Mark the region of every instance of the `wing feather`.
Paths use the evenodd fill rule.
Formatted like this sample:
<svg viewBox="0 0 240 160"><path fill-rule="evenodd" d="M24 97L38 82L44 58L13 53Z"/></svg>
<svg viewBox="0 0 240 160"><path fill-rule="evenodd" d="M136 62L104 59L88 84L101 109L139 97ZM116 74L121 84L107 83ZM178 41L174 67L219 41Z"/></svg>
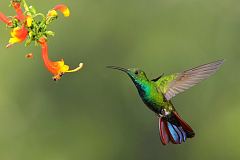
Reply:
<svg viewBox="0 0 240 160"><path fill-rule="evenodd" d="M169 100L173 97L179 93L183 92L193 86L197 84L203 80L207 78L216 72L219 68L224 62L224 60L220 60L216 61L206 64L187 70L183 71L183 72L170 75L161 77L156 83L157 85L165 96L167 100Z"/></svg>

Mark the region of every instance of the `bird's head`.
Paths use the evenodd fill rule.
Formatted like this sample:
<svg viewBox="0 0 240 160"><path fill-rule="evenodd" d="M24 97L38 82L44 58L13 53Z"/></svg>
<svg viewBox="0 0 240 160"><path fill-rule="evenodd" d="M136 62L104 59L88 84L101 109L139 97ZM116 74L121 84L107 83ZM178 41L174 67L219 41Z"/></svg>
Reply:
<svg viewBox="0 0 240 160"><path fill-rule="evenodd" d="M128 74L131 79L132 79L135 84L139 84L139 83L148 81L148 79L144 71L140 70L142 69L134 68L126 69L121 67L111 66L107 66L107 68L116 69L124 72Z"/></svg>

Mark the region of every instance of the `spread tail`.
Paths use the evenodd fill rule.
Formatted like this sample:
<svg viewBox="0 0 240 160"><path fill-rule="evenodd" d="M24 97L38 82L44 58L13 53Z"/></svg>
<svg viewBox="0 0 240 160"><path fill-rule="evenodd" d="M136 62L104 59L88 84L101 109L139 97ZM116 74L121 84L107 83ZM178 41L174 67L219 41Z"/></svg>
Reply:
<svg viewBox="0 0 240 160"><path fill-rule="evenodd" d="M173 112L170 118L163 117L159 117L159 129L161 140L164 145L168 144L170 141L174 144L181 144L181 143L186 141L187 138L191 138L194 137L195 134L191 127L176 113L178 112Z"/></svg>

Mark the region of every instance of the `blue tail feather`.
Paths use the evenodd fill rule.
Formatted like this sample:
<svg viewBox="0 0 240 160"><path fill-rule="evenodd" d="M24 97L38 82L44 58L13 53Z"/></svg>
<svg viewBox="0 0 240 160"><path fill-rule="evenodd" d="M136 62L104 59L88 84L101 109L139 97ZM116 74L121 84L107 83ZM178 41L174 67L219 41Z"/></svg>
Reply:
<svg viewBox="0 0 240 160"><path fill-rule="evenodd" d="M183 136L180 130L177 126L172 124L173 127L177 133L179 137L179 144L181 144L183 140Z"/></svg>
<svg viewBox="0 0 240 160"><path fill-rule="evenodd" d="M186 132L184 131L182 127L179 127L180 130L183 136L183 140L185 143L186 140L186 136L187 138Z"/></svg>
<svg viewBox="0 0 240 160"><path fill-rule="evenodd" d="M179 139L180 139L178 134L174 128L171 123L168 122L168 128L170 133L170 137L173 141L175 143L179 143Z"/></svg>

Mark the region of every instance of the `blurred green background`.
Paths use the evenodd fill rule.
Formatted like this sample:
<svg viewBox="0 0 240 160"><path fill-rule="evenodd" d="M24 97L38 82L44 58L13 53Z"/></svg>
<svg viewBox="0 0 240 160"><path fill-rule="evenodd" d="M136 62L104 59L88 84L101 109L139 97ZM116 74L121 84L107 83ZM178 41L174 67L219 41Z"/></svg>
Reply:
<svg viewBox="0 0 240 160"><path fill-rule="evenodd" d="M73 67L77 66L81 62L85 63L84 69L77 73L65 75L60 82L52 82L51 75L43 66L40 47L31 46L27 48L19 44L9 49L5 48L10 35L4 24L0 23L0 60L1 64L0 71L1 75L0 84L0 160L121 160L125 159L138 160L160 159L197 160L227 159L235 160L240 159L240 128L239 124L240 118L240 88L239 84L240 78L239 72L240 64L240 0L234 0L79 0L50 0L28 0L38 11L46 13L49 9L59 3L66 3L71 10L71 16L67 18L61 17L49 27L56 32L55 37L49 39L50 58L55 61L64 58L66 63ZM219 59L227 59L220 71L212 77L175 98L173 102L181 116L192 126L196 133L196 137L181 145L173 145L163 146L160 141L158 130L158 121L154 113L147 109L140 99L134 86L128 77L122 73L104 68L108 65L116 65L126 67L139 67L146 71L150 78L158 77L162 72L166 74L180 71ZM14 11L8 7L9 1L5 0L0 3L0 10L8 15L13 15ZM24 57L29 52L34 52L34 59L29 60Z"/></svg>

